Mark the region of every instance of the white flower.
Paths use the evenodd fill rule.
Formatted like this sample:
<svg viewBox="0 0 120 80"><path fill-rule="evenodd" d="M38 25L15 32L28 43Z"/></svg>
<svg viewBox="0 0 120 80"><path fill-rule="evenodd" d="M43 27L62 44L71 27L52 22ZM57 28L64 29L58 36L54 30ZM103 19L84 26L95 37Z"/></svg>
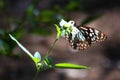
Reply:
<svg viewBox="0 0 120 80"><path fill-rule="evenodd" d="M68 24L68 22L67 22L63 19L62 19L59 24L62 28L65 24Z"/></svg>
<svg viewBox="0 0 120 80"><path fill-rule="evenodd" d="M75 23L74 21L70 21L68 22L63 19L62 18L59 24L61 27L61 29L71 27L73 27Z"/></svg>
<svg viewBox="0 0 120 80"><path fill-rule="evenodd" d="M72 35L72 40L74 40L76 35L79 33L79 29L76 27L75 26L75 22L74 21L70 21L68 22L63 19L62 19L59 24L60 24L62 31L62 36L65 37L69 37L70 32Z"/></svg>

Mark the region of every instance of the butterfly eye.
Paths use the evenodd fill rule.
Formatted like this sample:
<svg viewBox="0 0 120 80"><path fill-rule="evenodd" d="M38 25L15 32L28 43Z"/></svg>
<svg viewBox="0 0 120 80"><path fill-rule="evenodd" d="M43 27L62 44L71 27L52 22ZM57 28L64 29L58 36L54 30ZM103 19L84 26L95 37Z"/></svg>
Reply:
<svg viewBox="0 0 120 80"><path fill-rule="evenodd" d="M70 23L73 27L74 26L75 22L73 21L69 21L69 25Z"/></svg>
<svg viewBox="0 0 120 80"><path fill-rule="evenodd" d="M74 21L71 21L71 24L74 24Z"/></svg>

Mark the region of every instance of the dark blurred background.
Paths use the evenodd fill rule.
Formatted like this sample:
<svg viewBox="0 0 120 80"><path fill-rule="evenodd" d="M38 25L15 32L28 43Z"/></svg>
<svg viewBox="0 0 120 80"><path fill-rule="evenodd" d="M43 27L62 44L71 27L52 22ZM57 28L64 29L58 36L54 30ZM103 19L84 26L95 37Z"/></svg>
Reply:
<svg viewBox="0 0 120 80"><path fill-rule="evenodd" d="M60 20L62 18L68 21L72 20L76 21L77 25L85 25L93 27L98 29L105 33L108 37L106 41L92 45L89 49L83 51L83 50L79 51L75 51L70 48L68 42L63 38L59 39L59 40L56 44L50 56L53 58L54 63L63 62L69 62L84 65L89 66L92 68L90 69L85 70L57 69L47 70L39 73L39 80L93 80L120 80L120 48L119 50L120 42L120 28L119 30L120 24L120 0L0 0L0 80L33 80L35 73L35 68L34 63L30 59L16 44L16 43L11 40L8 35L9 33L11 34L18 40L32 53L36 51L40 52L42 56L46 56L45 55L51 44L54 40L56 36L56 30L54 26L54 24L58 24Z"/></svg>

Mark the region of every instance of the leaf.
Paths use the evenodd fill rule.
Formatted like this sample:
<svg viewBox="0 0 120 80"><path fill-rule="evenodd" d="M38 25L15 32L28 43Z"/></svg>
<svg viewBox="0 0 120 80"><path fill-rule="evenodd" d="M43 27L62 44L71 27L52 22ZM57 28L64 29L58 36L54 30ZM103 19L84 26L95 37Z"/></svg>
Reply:
<svg viewBox="0 0 120 80"><path fill-rule="evenodd" d="M67 4L66 9L70 11L70 10L74 10L75 8L79 7L78 4L80 2L76 1L70 1L68 5Z"/></svg>
<svg viewBox="0 0 120 80"><path fill-rule="evenodd" d="M9 55L10 50L8 45L4 40L0 39L0 51L1 53L0 54L7 55Z"/></svg>
<svg viewBox="0 0 120 80"><path fill-rule="evenodd" d="M58 40L61 35L61 29L55 24L53 25L56 27L57 33L57 38Z"/></svg>
<svg viewBox="0 0 120 80"><path fill-rule="evenodd" d="M0 35L4 35L5 33L5 31L4 30L0 28Z"/></svg>
<svg viewBox="0 0 120 80"><path fill-rule="evenodd" d="M35 27L32 29L32 33L38 35L44 36L48 36L52 34L52 32L49 28L45 28Z"/></svg>
<svg viewBox="0 0 120 80"><path fill-rule="evenodd" d="M19 40L20 39L21 39L24 33L24 30L20 28L15 29L14 31L10 32L10 33L14 34L15 38Z"/></svg>
<svg viewBox="0 0 120 80"><path fill-rule="evenodd" d="M5 4L3 0L1 0L0 3L0 9L2 9L3 8Z"/></svg>
<svg viewBox="0 0 120 80"><path fill-rule="evenodd" d="M32 54L21 44L10 34L9 33L10 38L17 43L20 48L32 58L34 62L34 58Z"/></svg>
<svg viewBox="0 0 120 80"><path fill-rule="evenodd" d="M31 16L33 14L34 6L32 3L31 6L30 4L26 10L26 14L27 16Z"/></svg>
<svg viewBox="0 0 120 80"><path fill-rule="evenodd" d="M53 62L51 58L47 56L46 58L45 56L45 58L42 63L44 64L40 65L43 67L40 69L44 70L48 69L53 68Z"/></svg>
<svg viewBox="0 0 120 80"><path fill-rule="evenodd" d="M72 69L85 69L89 68L89 67L81 65L69 63L57 63L56 65L55 63L55 68L59 68Z"/></svg>
<svg viewBox="0 0 120 80"><path fill-rule="evenodd" d="M52 10L45 10L41 11L39 18L40 21L43 22L52 22L50 21L54 20L55 12Z"/></svg>
<svg viewBox="0 0 120 80"><path fill-rule="evenodd" d="M44 60L44 61L46 65L46 66L51 67L53 66L53 62L51 58L50 57L46 57Z"/></svg>

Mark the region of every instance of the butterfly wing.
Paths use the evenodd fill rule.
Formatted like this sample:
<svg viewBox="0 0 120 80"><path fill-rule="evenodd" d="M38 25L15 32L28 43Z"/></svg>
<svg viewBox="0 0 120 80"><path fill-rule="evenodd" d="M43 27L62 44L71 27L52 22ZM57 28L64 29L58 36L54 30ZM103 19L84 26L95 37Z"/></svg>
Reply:
<svg viewBox="0 0 120 80"><path fill-rule="evenodd" d="M91 43L99 42L103 41L107 38L105 34L101 32L101 31L94 28L83 26L85 27L78 27L78 28L82 33L88 42Z"/></svg>
<svg viewBox="0 0 120 80"><path fill-rule="evenodd" d="M74 49L81 50L87 49L92 43L104 41L106 39L106 35L104 34L100 31L94 28L83 26L85 27L79 26L81 27L76 27L79 29L79 33L75 35L75 36L73 41L72 36L74 35L70 34L68 39L71 47Z"/></svg>
<svg viewBox="0 0 120 80"><path fill-rule="evenodd" d="M83 40L79 37L77 35L80 33L77 34L74 40L72 40L72 34L70 34L68 40L70 44L70 46L74 49L80 50L87 49L90 45L86 39L84 40ZM84 37L83 35L82 37ZM82 35L80 35L80 36L81 36Z"/></svg>

